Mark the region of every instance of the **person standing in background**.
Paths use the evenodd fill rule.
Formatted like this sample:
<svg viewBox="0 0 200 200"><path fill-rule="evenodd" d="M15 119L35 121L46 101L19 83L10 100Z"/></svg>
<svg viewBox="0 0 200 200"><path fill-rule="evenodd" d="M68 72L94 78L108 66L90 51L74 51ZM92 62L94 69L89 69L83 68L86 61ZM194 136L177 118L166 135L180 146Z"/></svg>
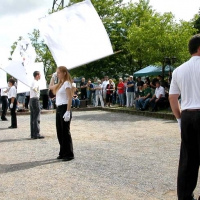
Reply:
<svg viewBox="0 0 200 200"><path fill-rule="evenodd" d="M17 96L17 92L15 84L15 80L13 79L9 79L8 84L10 88L8 92L9 105L11 113L11 126L7 127L10 128L17 128L17 124L16 111L17 102L16 98Z"/></svg>
<svg viewBox="0 0 200 200"><path fill-rule="evenodd" d="M31 134L31 138L34 139L42 139L45 137L41 135L40 134L40 104L39 100L40 94L39 84L40 76L40 72L38 71L36 71L33 73L34 79L31 86L30 91L30 120Z"/></svg>
<svg viewBox="0 0 200 200"><path fill-rule="evenodd" d="M8 121L6 117L8 106L8 94L6 89L1 89L1 94L2 108L1 120L4 121Z"/></svg>

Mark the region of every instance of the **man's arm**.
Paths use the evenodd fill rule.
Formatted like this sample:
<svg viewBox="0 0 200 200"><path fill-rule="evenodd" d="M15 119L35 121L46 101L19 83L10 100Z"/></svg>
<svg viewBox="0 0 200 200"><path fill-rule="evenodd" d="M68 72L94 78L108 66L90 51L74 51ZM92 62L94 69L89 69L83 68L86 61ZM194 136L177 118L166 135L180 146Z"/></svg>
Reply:
<svg viewBox="0 0 200 200"><path fill-rule="evenodd" d="M178 101L179 94L170 94L169 97L169 99L172 111L173 111L173 113L177 119L180 119L181 118L181 114L180 105Z"/></svg>

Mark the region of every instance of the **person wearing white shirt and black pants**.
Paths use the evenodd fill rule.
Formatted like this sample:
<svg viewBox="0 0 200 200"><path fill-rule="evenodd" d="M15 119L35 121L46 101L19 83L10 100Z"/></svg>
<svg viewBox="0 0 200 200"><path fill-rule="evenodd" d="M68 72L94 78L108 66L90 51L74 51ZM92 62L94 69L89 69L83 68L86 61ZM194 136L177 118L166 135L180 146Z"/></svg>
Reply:
<svg viewBox="0 0 200 200"><path fill-rule="evenodd" d="M9 89L8 93L9 105L11 113L11 126L7 128L17 128L17 122L16 113L17 99L16 101L17 91L15 85L15 80L13 79L9 79L8 84L10 88Z"/></svg>
<svg viewBox="0 0 200 200"><path fill-rule="evenodd" d="M181 133L181 144L179 164L178 172L177 185L178 200L194 200L193 192L197 184L199 167L200 163L200 34L199 34L192 37L189 42L189 51L192 57L186 62L181 65L174 70L172 77L169 94L169 98L172 110L178 122ZM181 107L180 107L178 99L181 94Z"/></svg>
<svg viewBox="0 0 200 200"><path fill-rule="evenodd" d="M157 82L156 83L156 88L155 93L152 98L151 98L149 102L150 102L152 108L152 112L158 111L157 110L157 105L158 103L162 103L162 101L166 100L165 95L165 91L163 87L161 86L159 81Z"/></svg>
<svg viewBox="0 0 200 200"><path fill-rule="evenodd" d="M34 78L34 82L33 80L30 90L30 120L31 134L31 138L34 139L42 139L45 137L41 135L40 134L40 104L39 100L40 94L39 83L40 77L40 73L39 71L35 71L33 74Z"/></svg>
<svg viewBox="0 0 200 200"><path fill-rule="evenodd" d="M57 68L57 74L56 74L59 80L58 84L54 84L54 80L55 74L52 76L49 89L50 88L56 96L56 103L57 107L56 116L56 122L57 136L60 146L59 157L58 155L57 159L62 159L62 161L69 161L73 159L74 159L73 147L71 135L70 130L70 124L72 116L71 110L72 96L72 80L69 73L68 72L66 67L62 66L61 66Z"/></svg>
<svg viewBox="0 0 200 200"><path fill-rule="evenodd" d="M6 89L1 89L1 94L2 108L1 120L4 121L8 121L6 117L6 115L8 107L8 94Z"/></svg>

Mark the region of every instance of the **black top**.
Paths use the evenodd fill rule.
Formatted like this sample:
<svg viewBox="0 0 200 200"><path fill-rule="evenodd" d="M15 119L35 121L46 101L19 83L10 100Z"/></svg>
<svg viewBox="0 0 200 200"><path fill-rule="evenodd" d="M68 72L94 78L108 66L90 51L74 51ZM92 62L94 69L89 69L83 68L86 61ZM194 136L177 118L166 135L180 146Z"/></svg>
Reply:
<svg viewBox="0 0 200 200"><path fill-rule="evenodd" d="M85 86L88 84L86 82L81 82L80 84L80 88L81 86ZM85 88L81 88L81 91L86 91L86 87Z"/></svg>

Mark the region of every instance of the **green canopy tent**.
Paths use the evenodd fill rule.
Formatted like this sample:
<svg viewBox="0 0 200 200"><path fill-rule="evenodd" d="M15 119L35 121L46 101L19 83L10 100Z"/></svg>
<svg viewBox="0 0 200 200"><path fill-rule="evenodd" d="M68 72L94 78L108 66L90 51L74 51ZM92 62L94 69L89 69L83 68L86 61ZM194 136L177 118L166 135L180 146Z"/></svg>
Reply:
<svg viewBox="0 0 200 200"><path fill-rule="evenodd" d="M142 76L140 77L147 76L151 76L162 75L162 66L155 66L152 65L148 66L134 73L133 76L135 77ZM175 68L169 65L168 64L165 68L165 73L167 75L171 69L172 72L174 69Z"/></svg>

